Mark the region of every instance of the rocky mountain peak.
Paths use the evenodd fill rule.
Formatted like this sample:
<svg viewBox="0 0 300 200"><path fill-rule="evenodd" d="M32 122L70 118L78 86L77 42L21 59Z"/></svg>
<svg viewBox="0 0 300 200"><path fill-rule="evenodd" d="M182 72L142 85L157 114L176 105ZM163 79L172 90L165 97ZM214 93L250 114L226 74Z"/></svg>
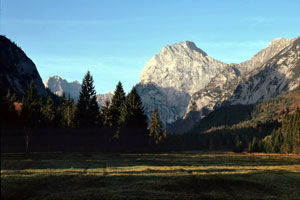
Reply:
<svg viewBox="0 0 300 200"><path fill-rule="evenodd" d="M171 123L184 115L186 109L191 95L209 83L210 79L223 70L227 65L208 56L205 52L200 49L192 42L186 41L179 43L177 43L171 46L166 46L157 54L147 62L142 72L141 73L137 88L143 100L146 113L150 115L155 107L159 110L161 118L163 122Z"/></svg>
<svg viewBox="0 0 300 200"><path fill-rule="evenodd" d="M62 96L64 92L66 95L70 94L71 98L72 98L76 101L77 101L80 93L81 88L81 84L77 81L69 82L67 80L63 79L59 76L55 75L56 76L49 77L45 80L44 84L46 88L48 88L55 94L59 96Z"/></svg>
<svg viewBox="0 0 300 200"><path fill-rule="evenodd" d="M49 77L46 79L44 83L45 87L50 89L50 91L59 96L62 96L64 92L66 95L70 94L70 97L77 101L79 97L81 89L81 85L80 82L76 81L69 82L59 76L55 75L56 76ZM112 102L111 101L111 100L114 94L114 91L109 91L108 93L104 94L97 94L96 97L98 103L100 107L103 105L105 105L106 101Z"/></svg>
<svg viewBox="0 0 300 200"><path fill-rule="evenodd" d="M289 39L282 37L278 37L280 38L276 38L270 42L269 47L272 46L276 46L288 43L289 43L294 39Z"/></svg>
<svg viewBox="0 0 300 200"><path fill-rule="evenodd" d="M176 43L175 44L171 46L167 46L171 49L175 52L177 51L180 52L186 51L184 52L191 51L195 51L203 55L203 56L207 56L206 52L205 52L201 49L196 46L194 42L188 41L182 41L184 42Z"/></svg>
<svg viewBox="0 0 300 200"><path fill-rule="evenodd" d="M256 73L260 70L259 67L261 67L261 66L275 55L281 51L288 46L291 45L296 38L291 39L287 39L282 37L281 38L277 38L270 42L270 43L267 48L264 49L260 51L251 58L251 59L241 63L237 65L237 67L243 76L249 77L250 76Z"/></svg>

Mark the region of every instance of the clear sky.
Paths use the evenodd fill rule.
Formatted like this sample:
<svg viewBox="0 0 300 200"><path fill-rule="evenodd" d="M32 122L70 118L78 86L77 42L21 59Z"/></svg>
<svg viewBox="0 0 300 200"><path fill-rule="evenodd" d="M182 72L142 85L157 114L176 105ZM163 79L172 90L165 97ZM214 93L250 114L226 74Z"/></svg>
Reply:
<svg viewBox="0 0 300 200"><path fill-rule="evenodd" d="M97 93L104 93L115 89L117 82L121 80L127 92L137 83L140 74L147 61L161 50L163 46L172 44L187 40L195 42L197 46L206 52L209 56L227 63L237 63L249 59L256 53L267 46L272 39L279 37L293 38L300 35L300 0L225 0L111 0L1 0L1 33L16 42L35 63L44 82L48 76L58 75L70 81L76 80L81 81L86 71L90 70L94 78Z"/></svg>

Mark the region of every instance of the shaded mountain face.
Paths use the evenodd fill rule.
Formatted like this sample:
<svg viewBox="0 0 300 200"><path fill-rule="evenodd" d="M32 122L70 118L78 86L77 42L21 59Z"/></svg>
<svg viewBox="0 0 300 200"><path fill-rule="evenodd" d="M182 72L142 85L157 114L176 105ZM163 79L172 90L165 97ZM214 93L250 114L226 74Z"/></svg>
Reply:
<svg viewBox="0 0 300 200"><path fill-rule="evenodd" d="M36 86L38 94L46 97L47 93L40 76L35 65L30 58L28 58L24 52L14 43L4 36L0 36L0 80L1 96L6 95L7 91L10 90L15 93L21 98L26 92L32 80L33 80Z"/></svg>
<svg viewBox="0 0 300 200"><path fill-rule="evenodd" d="M77 102L80 94L81 88L81 84L77 81L69 82L66 80L58 76L53 76L47 78L44 83L45 87L50 89L50 91L59 96L63 96L64 92L67 97L69 93L71 95L69 96ZM113 92L109 92L105 94L98 94L96 95L97 101L100 107L103 105L105 105L106 100L107 101L111 102L112 97L114 93Z"/></svg>
<svg viewBox="0 0 300 200"><path fill-rule="evenodd" d="M239 104L252 104L278 95L283 92L291 90L299 85L299 79L295 75L299 61L299 48L297 44L300 38L292 39L278 38L271 42L269 46L259 52L249 60L238 64L227 64L214 60L205 53L190 42L185 42L165 47L147 63L141 74L137 87L143 101L146 113L150 116L154 107L158 109L161 119L170 131L175 130L182 132L186 131L193 127L197 122L213 110L224 105Z"/></svg>

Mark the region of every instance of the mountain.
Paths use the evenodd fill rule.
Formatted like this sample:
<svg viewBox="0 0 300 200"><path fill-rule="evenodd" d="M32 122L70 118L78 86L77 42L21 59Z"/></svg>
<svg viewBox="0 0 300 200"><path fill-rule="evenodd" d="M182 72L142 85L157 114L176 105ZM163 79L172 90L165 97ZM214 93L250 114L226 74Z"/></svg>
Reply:
<svg viewBox="0 0 300 200"><path fill-rule="evenodd" d="M48 77L44 82L45 87L50 89L53 93L59 96L62 96L64 92L66 96L70 93L70 97L77 101L80 93L81 88L81 84L77 81L69 82L66 80L58 76L51 76L53 77Z"/></svg>
<svg viewBox="0 0 300 200"><path fill-rule="evenodd" d="M246 105L256 103L268 98L274 97L286 91L290 91L299 85L299 79L295 78L294 72L298 70L299 57L298 38L293 39L277 38L270 43L268 47L260 51L249 60L238 64L226 64L215 60L199 49L191 42L184 42L165 47L147 63L141 74L137 87L143 101L146 112L149 117L154 107L157 107L162 121L170 131L186 131L193 127L197 122L213 110L225 105L245 104Z"/></svg>
<svg viewBox="0 0 300 200"><path fill-rule="evenodd" d="M254 105L230 105L224 106L213 111L206 116L198 122L197 121L196 125L188 132L197 134L202 133L212 132L214 130L219 130L231 128L239 128L254 127L258 125L268 124L270 122L282 121L286 114L293 114L300 106L300 87L299 87L291 91L281 94L274 98L267 99L261 102Z"/></svg>
<svg viewBox="0 0 300 200"><path fill-rule="evenodd" d="M59 96L62 96L64 92L66 95L70 94L70 97L74 99L76 101L78 101L81 89L81 84L77 81L69 82L66 80L58 76L53 76L47 78L44 83L45 87L50 89L50 91ZM100 107L103 105L105 105L106 100L107 101L111 102L112 97L114 93L114 92L111 91L105 94L98 94L96 95L97 101Z"/></svg>
<svg viewBox="0 0 300 200"><path fill-rule="evenodd" d="M192 95L187 111L182 119L179 119L176 123L172 124L172 129L181 129L181 131L185 131L193 127L195 123L201 119L214 109L218 108L226 103L227 104L245 104L247 105L255 103L267 98L273 97L287 90L277 90L272 93L269 87L269 82L264 83L266 87L264 91L260 91L260 95L251 91L246 94L238 95L242 91L246 92L246 89L242 89L243 85L243 82L248 82L255 79L255 81L262 80L265 78L270 77L267 79L271 82L274 78L274 76L279 77L275 70L283 66L273 66L272 70L270 70L263 75L258 75L259 73L263 73L262 70L266 70L271 68L264 69L267 63L272 61L270 59L281 58L283 59L292 58L287 55L280 55L280 52L284 51L289 52L291 48L299 39L293 39L277 38L270 43L268 47L260 51L249 60L238 64L230 64L231 68L229 68L222 73L213 78L209 84L204 89L200 90ZM291 70L295 68L295 66L290 65L286 67ZM291 90L297 85L293 82L294 86L288 89ZM294 51L294 58L291 59L297 59L297 56ZM246 98L252 98L252 100L247 102ZM256 76L260 76L260 78L252 78ZM259 86L260 90L263 88ZM262 95L266 95L263 98ZM234 99L233 96L237 96Z"/></svg>
<svg viewBox="0 0 300 200"><path fill-rule="evenodd" d="M149 117L155 107L157 108L160 116L160 118L164 125L174 122L185 114L190 98L193 94L206 86L210 81L214 77L225 69L227 65L208 56L205 52L198 48L196 46L193 42L186 41L170 46L166 46L156 55L147 62L140 76L140 78L136 86L143 102L145 111Z"/></svg>
<svg viewBox="0 0 300 200"><path fill-rule="evenodd" d="M284 92L290 91L298 87L300 83L300 36L298 38L292 41L290 45L287 46L257 69L255 71L249 78L244 79L240 82L233 95L228 102L231 104L251 104L259 102L263 100L271 98L283 93Z"/></svg>
<svg viewBox="0 0 300 200"><path fill-rule="evenodd" d="M26 92L32 80L33 80L36 86L38 94L42 96L47 96L47 93L40 76L35 65L30 58L29 59L20 47L19 47L13 42L4 36L0 36L0 80L1 96L5 96L8 90L9 89L20 97L22 97Z"/></svg>
<svg viewBox="0 0 300 200"><path fill-rule="evenodd" d="M96 97L98 103L100 107L101 107L106 104L106 100L107 101L111 103L113 95L114 95L114 91L109 91L108 93L104 94L97 94Z"/></svg>

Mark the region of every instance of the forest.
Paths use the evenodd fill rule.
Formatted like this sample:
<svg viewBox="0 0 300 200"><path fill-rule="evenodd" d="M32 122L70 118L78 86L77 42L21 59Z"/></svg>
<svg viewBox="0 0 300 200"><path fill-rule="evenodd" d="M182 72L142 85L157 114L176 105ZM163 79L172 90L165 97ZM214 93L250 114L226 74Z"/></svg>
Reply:
<svg viewBox="0 0 300 200"><path fill-rule="evenodd" d="M61 152L112 151L110 152L119 151L125 152L140 151L156 151L166 137L166 131L162 131L162 127L156 108L149 122L149 130L147 123L147 118L144 113L141 100L135 88L133 88L126 96L121 82L118 83L111 103L107 102L100 110L99 106L96 101L96 93L94 87L92 75L88 71L83 79L81 91L79 99L77 103L69 96L63 95L61 98L53 94L48 90L48 96L46 100L38 96L33 80L26 94L21 100L14 94L9 91L4 99L1 98L1 108L2 124L3 130L1 134L1 152L24 152L28 153L33 151L50 152L63 151Z"/></svg>
<svg viewBox="0 0 300 200"><path fill-rule="evenodd" d="M100 108L96 101L96 92L94 86L93 76L88 71L83 79L79 100L76 102L67 95L59 97L48 91L48 98L38 97L33 80L24 97L20 97L8 91L6 97L1 99L1 124L2 129L1 136L1 152L131 152L150 152L196 150L222 150L238 152L300 153L300 111L299 107L291 113L287 108L276 118L265 115L262 120L258 120L259 111L262 104L245 106L240 105L223 107L211 113L199 122L191 131L184 133L167 134L159 118L158 110L155 108L149 120L144 112L142 101L135 87L126 95L121 82L117 84L111 103L107 101L105 105Z"/></svg>

